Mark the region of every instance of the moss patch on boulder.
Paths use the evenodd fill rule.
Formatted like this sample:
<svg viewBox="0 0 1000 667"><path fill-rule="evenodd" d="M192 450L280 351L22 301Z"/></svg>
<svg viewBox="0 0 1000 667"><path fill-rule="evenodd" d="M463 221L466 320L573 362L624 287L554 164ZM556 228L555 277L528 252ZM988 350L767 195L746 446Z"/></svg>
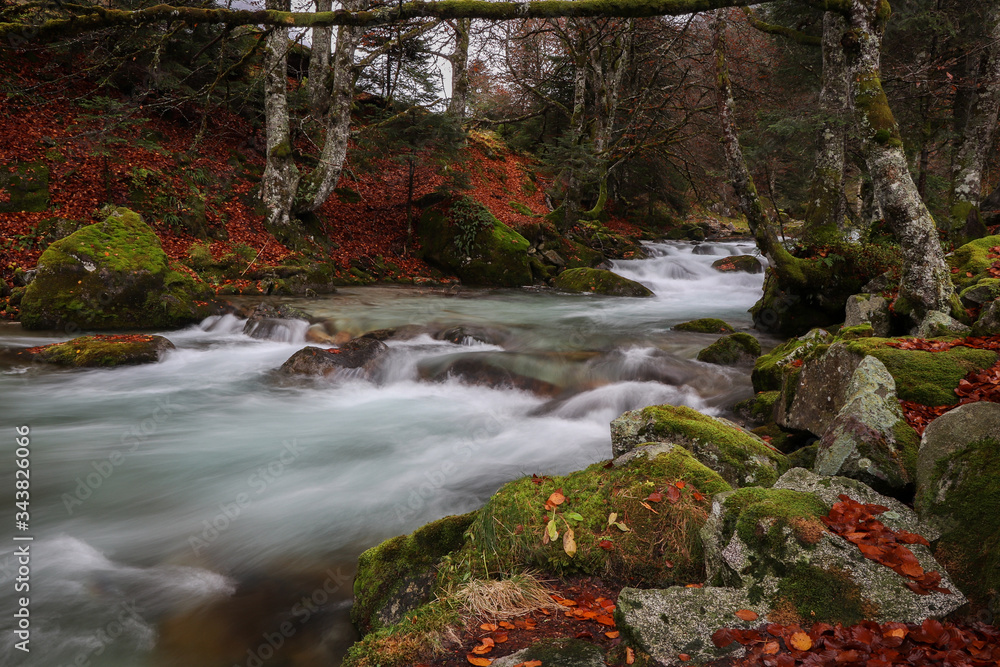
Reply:
<svg viewBox="0 0 1000 667"><path fill-rule="evenodd" d="M750 334L739 332L722 337L711 345L701 350L696 357L698 361L720 365L733 365L743 363L752 363L760 356L761 347L758 341Z"/></svg>
<svg viewBox="0 0 1000 667"><path fill-rule="evenodd" d="M732 488L718 474L704 466L683 448L675 446L653 457L637 457L625 465L608 468L599 463L564 477L524 478L505 484L478 513L469 531L468 549L472 554L471 562L483 564L491 571L510 571L527 566L558 574L589 574L638 585L656 586L699 581L703 573L702 551L698 531L711 507L709 495ZM650 495L680 481L687 482L676 503L658 502L656 515L640 504ZM552 510L545 510L546 500L557 490L567 499ZM568 554L565 539L571 529L576 552ZM556 539L546 539L547 526L554 521ZM706 496L700 500L694 496L695 489Z"/></svg>
<svg viewBox="0 0 1000 667"><path fill-rule="evenodd" d="M419 256L443 271L454 273L464 284L489 287L515 287L531 284L532 278L527 255L529 243L525 238L498 220L482 205L468 197L456 201L447 213L437 209L429 209L423 213L416 227L421 246Z"/></svg>
<svg viewBox="0 0 1000 667"><path fill-rule="evenodd" d="M1000 235L979 238L959 247L947 260L950 266L958 270L952 274L953 283L960 289L964 289L979 282L983 278L989 277L985 271L997 260L989 258L990 248L1000 246Z"/></svg>
<svg viewBox="0 0 1000 667"><path fill-rule="evenodd" d="M674 326L675 330L701 333L726 334L730 334L735 333L735 329L722 320L715 318L702 318L682 323Z"/></svg>
<svg viewBox="0 0 1000 667"><path fill-rule="evenodd" d="M578 268L565 270L555 278L554 286L559 289L572 292L585 293L592 293L616 296L641 297L648 297L653 296L653 292L640 283L623 277L608 270L587 268Z"/></svg>
<svg viewBox="0 0 1000 667"><path fill-rule="evenodd" d="M619 457L644 442L667 442L685 447L703 464L719 473L732 486L754 485L769 486L788 468L784 455L768 446L762 439L728 421L714 418L684 406L659 405L625 413L611 423L613 453Z"/></svg>
<svg viewBox="0 0 1000 667"><path fill-rule="evenodd" d="M126 209L119 209L104 221L85 227L50 246L40 257L36 279L28 286L20 305L22 326L29 329L57 328L66 325L92 329L167 328L196 322L210 314L211 306L206 302L215 294L188 275L172 269L155 233L137 214Z"/></svg>
<svg viewBox="0 0 1000 667"><path fill-rule="evenodd" d="M135 365L158 362L167 351L175 349L174 345L165 337L153 335L100 335L79 337L69 341L26 350L24 354L30 355L33 360L62 366L81 367L112 367L126 365Z"/></svg>

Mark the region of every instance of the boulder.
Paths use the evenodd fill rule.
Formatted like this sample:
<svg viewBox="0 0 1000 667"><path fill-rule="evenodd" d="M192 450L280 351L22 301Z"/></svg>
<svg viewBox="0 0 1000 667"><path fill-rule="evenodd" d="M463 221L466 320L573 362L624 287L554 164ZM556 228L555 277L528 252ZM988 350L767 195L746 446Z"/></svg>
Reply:
<svg viewBox="0 0 1000 667"><path fill-rule="evenodd" d="M751 376L752 383L756 392L781 390L783 385L783 376L787 374L797 374L801 365L799 362L815 355L826 349L834 337L824 329L814 329L806 334L788 341L762 356L756 361Z"/></svg>
<svg viewBox="0 0 1000 667"><path fill-rule="evenodd" d="M761 350L759 342L752 335L740 332L724 336L698 353L697 360L707 363L722 365L751 364L760 356Z"/></svg>
<svg viewBox="0 0 1000 667"><path fill-rule="evenodd" d="M501 346L508 339L508 333L501 328L471 325L460 325L433 333L433 339L447 341L461 345L466 345L478 343Z"/></svg>
<svg viewBox="0 0 1000 667"><path fill-rule="evenodd" d="M976 336L989 336L1000 335L1000 299L987 304L983 307L977 320L973 327L972 333Z"/></svg>
<svg viewBox="0 0 1000 667"><path fill-rule="evenodd" d="M727 420L708 416L684 406L659 405L627 412L611 422L612 448L614 456L618 457L646 443L657 442L674 444L685 448L704 465L715 471L730 484L737 487L749 484L770 486L787 467L784 455L770 447L760 438Z"/></svg>
<svg viewBox="0 0 1000 667"><path fill-rule="evenodd" d="M481 509L467 532L473 559L490 571L513 572L528 566L555 575L595 575L640 586L666 586L699 580L704 567L698 532L708 514L710 495L732 489L728 483L678 445L649 456L637 456L614 467L599 463L562 477L526 477L504 484ZM546 502L558 490L566 500L545 511ZM679 492L675 502L667 502L667 486ZM652 493L663 493L661 501L645 501ZM567 536L572 537L574 549L567 550ZM656 514L643 507L642 502L655 507ZM555 534L547 533L550 520ZM683 489L677 489L676 482L684 481Z"/></svg>
<svg viewBox="0 0 1000 667"><path fill-rule="evenodd" d="M244 325L243 334L256 339L265 339L292 342L299 341L304 338L309 327L309 315L284 303L276 307L262 302L253 309Z"/></svg>
<svg viewBox="0 0 1000 667"><path fill-rule="evenodd" d="M488 287L516 287L531 284L532 278L528 260L529 242L515 231L495 218L485 207L467 196L456 201L447 213L433 208L425 211L416 225L416 230L420 243L420 257L437 268L455 274L464 284Z"/></svg>
<svg viewBox="0 0 1000 667"><path fill-rule="evenodd" d="M64 366L81 367L108 367L154 363L160 361L167 352L175 349L173 343L162 336L154 335L131 334L129 335L99 335L79 337L69 341L29 349L22 352L34 361Z"/></svg>
<svg viewBox="0 0 1000 667"><path fill-rule="evenodd" d="M855 624L862 621L918 623L928 618L941 618L962 606L967 600L925 545L907 544L923 571L941 573L940 586L951 593L932 591L920 595L906 586L910 580L882 564L865 557L859 547L827 529L820 520L833 506L821 494L807 489L818 487L840 490L860 483L842 478L819 477L801 469L793 469L771 489L749 487L715 497L712 514L702 531L709 582L746 590L766 608L786 622ZM913 512L869 490L861 495L891 509L879 517L889 529L899 530L890 524L920 525ZM845 495L859 502L866 502L847 489Z"/></svg>
<svg viewBox="0 0 1000 667"><path fill-rule="evenodd" d="M680 331L686 331L699 333L726 334L730 334L735 333L735 329L722 320L715 318L702 318L675 325L673 329Z"/></svg>
<svg viewBox="0 0 1000 667"><path fill-rule="evenodd" d="M987 303L1000 298L1000 278L991 278L983 278L977 283L961 291L960 296L962 303L965 307L972 308L979 307Z"/></svg>
<svg viewBox="0 0 1000 667"><path fill-rule="evenodd" d="M973 403L959 407L934 420L925 430L918 459L918 483L915 503L921 518L944 532L936 544L937 558L947 564L975 602L989 606L994 613L1000 612L1000 511L1000 411L1000 405L989 403Z"/></svg>
<svg viewBox="0 0 1000 667"><path fill-rule="evenodd" d="M425 525L409 535L397 536L363 552L358 560L358 569L354 584L354 603L351 609L351 619L362 633L366 634L397 623L409 612L430 601L436 577L435 567L441 558L462 546L465 532L473 520L475 512L459 516L449 516Z"/></svg>
<svg viewBox="0 0 1000 667"><path fill-rule="evenodd" d="M29 330L72 326L84 329L139 329L175 327L199 321L211 314L211 307L207 302L215 293L187 274L172 269L155 233L135 212L120 208L104 221L87 226L48 247L39 258L37 276L27 287L20 304L22 325Z"/></svg>
<svg viewBox="0 0 1000 667"><path fill-rule="evenodd" d="M746 652L738 643L718 649L711 639L715 631L723 627L747 629L759 626L761 621L744 621L735 615L738 610L752 610L763 619L769 610L766 605L754 604L745 589L707 586L702 588L673 587L665 589L644 590L626 587L619 593L615 614L616 625L632 644L649 654L657 663L665 665L682 665L678 655L685 654L690 656L690 664L701 664L727 657L739 658Z"/></svg>
<svg viewBox="0 0 1000 667"><path fill-rule="evenodd" d="M843 343L835 343L824 353L807 361L798 373L787 373L782 376L782 394L777 404L776 421L781 427L809 431L818 436L823 435L846 402L848 386L864 355L851 350Z"/></svg>
<svg viewBox="0 0 1000 667"><path fill-rule="evenodd" d="M852 327L867 324L871 325L874 335L880 337L885 337L890 334L891 326L891 317L888 300L880 296L872 294L857 294L848 298L845 311L845 327Z"/></svg>
<svg viewBox="0 0 1000 667"><path fill-rule="evenodd" d="M578 639L563 638L561 639L542 639L528 647L509 655L493 660L492 667L517 667L531 661L538 661L546 667L605 667L604 653L598 646Z"/></svg>
<svg viewBox="0 0 1000 667"><path fill-rule="evenodd" d="M970 332L970 327L958 321L946 313L939 311L931 311L926 315L913 333L917 338L960 337L967 336Z"/></svg>
<svg viewBox="0 0 1000 667"><path fill-rule="evenodd" d="M947 259L950 266L958 271L952 272L952 279L956 286L961 290L976 284L983 279L991 277L986 271L993 265L995 259L990 257L993 248L1000 246L1000 234L976 239L957 248Z"/></svg>
<svg viewBox="0 0 1000 667"><path fill-rule="evenodd" d="M329 376L348 369L357 369L363 374L371 373L376 363L389 348L383 343L374 338L354 338L338 348L325 349L309 346L303 348L292 355L278 370L279 375L300 375Z"/></svg>
<svg viewBox="0 0 1000 667"><path fill-rule="evenodd" d="M820 440L813 470L818 474L830 476L839 475L859 480L879 491L900 493L913 482L919 437L905 420L896 395L895 382L883 364L875 358L870 356L863 359L853 374L846 390L846 402Z"/></svg>
<svg viewBox="0 0 1000 667"><path fill-rule="evenodd" d="M451 378L456 378L468 384L498 388L513 388L547 396L554 396L560 392L565 376L561 373L565 365L539 354L526 354L502 352L473 352L426 359L418 364L418 373L422 379L441 382Z"/></svg>
<svg viewBox="0 0 1000 667"><path fill-rule="evenodd" d="M751 255L736 255L722 258L713 262L711 266L718 271L723 272L743 272L753 274L758 274L763 272L763 267L760 261L755 257Z"/></svg>
<svg viewBox="0 0 1000 667"><path fill-rule="evenodd" d="M563 271L555 278L554 286L561 290L580 293L592 293L616 296L639 297L648 297L653 296L653 292L640 283L623 277L605 269L577 268Z"/></svg>

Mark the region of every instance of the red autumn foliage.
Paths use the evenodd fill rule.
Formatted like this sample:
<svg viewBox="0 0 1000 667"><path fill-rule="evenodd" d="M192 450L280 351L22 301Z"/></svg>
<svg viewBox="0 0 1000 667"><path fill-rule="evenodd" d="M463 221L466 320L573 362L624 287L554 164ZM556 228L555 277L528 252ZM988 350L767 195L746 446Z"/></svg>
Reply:
<svg viewBox="0 0 1000 667"><path fill-rule="evenodd" d="M993 367L982 370L974 370L961 380L955 391L958 400L955 404L944 406L926 406L910 401L900 401L907 422L921 435L930 422L949 411L964 404L982 401L987 401L1000 403L1000 360ZM887 345L905 350L920 350L930 352L940 352L959 347L1000 351L1000 335L990 337L971 337L949 341L943 341L920 339L908 339L889 341Z"/></svg>
<svg viewBox="0 0 1000 667"><path fill-rule="evenodd" d="M907 544L919 544L929 546L928 540L919 535L903 531L893 531L880 522L876 517L889 509L883 506L859 503L842 493L827 516L820 519L831 532L838 534L857 546L865 557L889 567L898 574L910 580L906 582L907 587L919 594L928 594L932 592L951 594L950 590L940 587L941 575L937 571L925 572Z"/></svg>
<svg viewBox="0 0 1000 667"><path fill-rule="evenodd" d="M740 666L791 667L817 667L839 665L855 665L867 667L920 666L942 665L970 667L995 666L1000 660L1000 629L978 623L965 627L929 619L920 624L887 623L881 624L870 621L847 627L816 622L807 632L797 625L770 624L756 629L721 628L713 634L713 643L720 648L736 643L748 648L748 654L735 663Z"/></svg>

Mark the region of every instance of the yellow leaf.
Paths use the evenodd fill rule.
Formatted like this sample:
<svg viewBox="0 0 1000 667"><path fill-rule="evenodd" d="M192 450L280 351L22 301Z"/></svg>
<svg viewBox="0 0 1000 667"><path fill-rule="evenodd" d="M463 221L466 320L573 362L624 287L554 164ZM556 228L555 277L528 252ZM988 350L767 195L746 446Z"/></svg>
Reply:
<svg viewBox="0 0 1000 667"><path fill-rule="evenodd" d="M574 538L574 533L571 528L567 528L563 536L563 547L568 556L573 557L578 549Z"/></svg>
<svg viewBox="0 0 1000 667"><path fill-rule="evenodd" d="M608 521L608 526L614 525L617 519L618 514L613 512L609 514Z"/></svg>
<svg viewBox="0 0 1000 667"><path fill-rule="evenodd" d="M792 634L788 641L788 643L793 649L801 651L807 651L812 647L813 643L809 635L804 632L799 631Z"/></svg>
<svg viewBox="0 0 1000 667"><path fill-rule="evenodd" d="M556 522L554 519L553 519L548 522L546 529L546 534L549 540L553 541L557 539L559 535Z"/></svg>

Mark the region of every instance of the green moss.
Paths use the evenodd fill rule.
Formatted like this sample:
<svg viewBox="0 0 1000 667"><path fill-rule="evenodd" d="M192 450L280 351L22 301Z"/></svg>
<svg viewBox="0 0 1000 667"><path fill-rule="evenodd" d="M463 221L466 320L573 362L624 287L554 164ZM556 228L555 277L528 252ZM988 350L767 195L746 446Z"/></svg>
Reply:
<svg viewBox="0 0 1000 667"><path fill-rule="evenodd" d="M791 605L804 623L820 622L832 624L840 623L845 626L854 625L874 616L872 604L865 599L861 590L848 573L835 569L824 569L805 563L797 563L781 579L778 586L775 602L778 606L782 606L781 601Z"/></svg>
<svg viewBox="0 0 1000 667"><path fill-rule="evenodd" d="M8 166L0 165L0 200L0 213L23 212L42 212L48 208L49 200L49 168L41 162L18 162Z"/></svg>
<svg viewBox="0 0 1000 667"><path fill-rule="evenodd" d="M406 614L406 621L369 633L360 641L352 645L342 663L342 667L408 667L420 662L430 662L446 650L446 636L462 625L462 619L458 609L446 601L438 600L422 606Z"/></svg>
<svg viewBox="0 0 1000 667"><path fill-rule="evenodd" d="M975 284L984 278L989 277L986 271L996 260L988 257L991 247L1000 246L1000 235L994 235L974 240L956 249L954 253L947 258L949 265L959 271L952 273L952 280L958 288L963 289Z"/></svg>
<svg viewBox="0 0 1000 667"><path fill-rule="evenodd" d="M172 348L168 341L157 336L128 337L110 336L83 336L66 342L46 346L36 353L41 361L58 365L77 367L110 367L158 362L162 349ZM166 348L161 344L166 342Z"/></svg>
<svg viewBox="0 0 1000 667"><path fill-rule="evenodd" d="M731 365L747 361L752 361L760 356L761 350L759 342L752 335L740 332L724 336L711 345L701 350L697 356L697 360L708 363L723 365Z"/></svg>
<svg viewBox="0 0 1000 667"><path fill-rule="evenodd" d="M861 338L870 338L874 336L874 330L871 324L866 323L864 324L841 328L837 333L837 338L841 340L853 340Z"/></svg>
<svg viewBox="0 0 1000 667"><path fill-rule="evenodd" d="M963 301L971 297L975 297L974 301L977 303L985 303L1000 298L1000 278L984 278L961 292L960 297Z"/></svg>
<svg viewBox="0 0 1000 667"><path fill-rule="evenodd" d="M788 454L789 468L797 468L813 469L818 453L818 444L813 444L798 449Z"/></svg>
<svg viewBox="0 0 1000 667"><path fill-rule="evenodd" d="M716 473L703 465L680 446L652 458L638 457L626 466L609 468L599 463L564 477L516 480L503 486L479 512L469 532L470 563L482 563L491 571L509 571L525 567L537 567L549 573L564 574L578 573L596 575L635 585L664 585L701 580L703 576L703 552L698 532L710 508L709 494L730 490L730 486ZM687 482L678 503L655 502L656 514L641 504L648 495L680 480ZM562 539L568 527L573 529L577 550L574 557L564 552ZM553 512L545 510L546 499L559 488L567 500ZM560 538L546 544L543 539L547 523L554 518ZM629 530L608 524L611 514ZM707 497L699 501L692 496L695 488Z"/></svg>
<svg viewBox="0 0 1000 667"><path fill-rule="evenodd" d="M508 202L508 204L512 210L522 215L528 216L532 216L536 215L531 211L531 209L522 203L514 200Z"/></svg>
<svg viewBox="0 0 1000 667"><path fill-rule="evenodd" d="M732 483L743 484L750 478L755 485L771 486L788 467L784 456L768 447L755 437L733 426L729 426L711 417L684 406L661 405L644 408L639 413L638 420L651 425L642 432L643 437L661 442L673 442L697 451L702 460Z"/></svg>
<svg viewBox="0 0 1000 667"><path fill-rule="evenodd" d="M901 461L911 480L916 478L917 460L921 439L917 431L905 421L899 421L893 428L893 432L900 454Z"/></svg>
<svg viewBox="0 0 1000 667"><path fill-rule="evenodd" d="M554 282L555 287L567 291L583 293L592 293L619 296L644 297L654 296L652 292L641 284L607 270L586 268L566 269L557 276Z"/></svg>
<svg viewBox="0 0 1000 667"><path fill-rule="evenodd" d="M721 333L730 334L735 333L735 329L722 320L715 318L702 318L678 324L673 327L675 330L702 333L711 333L716 334Z"/></svg>
<svg viewBox="0 0 1000 667"><path fill-rule="evenodd" d="M757 487L746 487L737 491L725 499L726 519L727 523L724 527L724 534L728 535L735 531L742 541L755 551L778 554L784 551L786 527L802 541L808 544L809 537L805 529L816 525L819 517L827 515L828 510L822 501L813 494L783 489L768 489Z"/></svg>
<svg viewBox="0 0 1000 667"><path fill-rule="evenodd" d="M409 535L397 536L363 552L359 558L358 571L354 584L355 601L351 611L352 620L365 632L377 630L383 626L379 611L387 607L400 590L415 578L430 574L428 583L433 582L434 567L442 557L462 546L465 532L473 521L475 512L463 515L446 517L426 525Z"/></svg>
<svg viewBox="0 0 1000 667"><path fill-rule="evenodd" d="M1000 504L1000 440L990 438L971 444L966 448L938 462L927 490L917 501L921 516L934 518L948 530L936 544L936 556L962 590L977 603L984 603L1000 594L1000 513L996 512ZM939 497L937 492L939 488L946 489Z"/></svg>
<svg viewBox="0 0 1000 667"><path fill-rule="evenodd" d="M757 393L752 397L736 404L734 408L737 413L759 423L765 423L773 422L774 418L774 406L780 396L780 391L768 391Z"/></svg>
<svg viewBox="0 0 1000 667"><path fill-rule="evenodd" d="M782 377L787 371L796 369L788 366L792 361L802 358L802 354L808 349L809 342L797 338L793 338L770 352L758 358L755 363L751 378L755 391L780 391L782 387Z"/></svg>
<svg viewBox="0 0 1000 667"><path fill-rule="evenodd" d="M889 339L869 338L848 342L849 351L874 356L882 362L895 380L898 397L903 400L910 400L927 406L950 405L958 402L954 391L963 377L971 371L989 368L997 361L998 355L992 351L958 347L942 352L931 352L919 350L903 350L885 345Z"/></svg>

